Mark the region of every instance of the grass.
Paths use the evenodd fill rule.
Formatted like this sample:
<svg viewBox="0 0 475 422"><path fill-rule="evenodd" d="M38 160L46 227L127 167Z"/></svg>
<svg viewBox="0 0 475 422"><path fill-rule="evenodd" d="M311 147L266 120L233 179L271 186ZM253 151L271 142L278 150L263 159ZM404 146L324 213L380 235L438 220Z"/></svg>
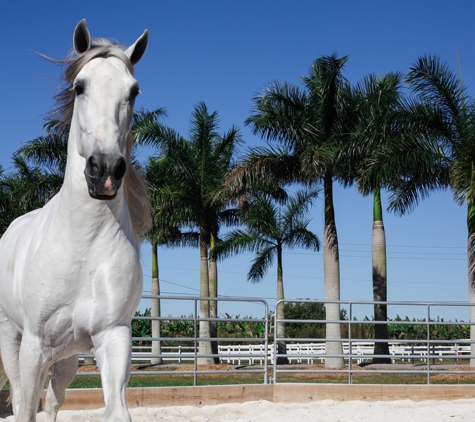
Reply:
<svg viewBox="0 0 475 422"><path fill-rule="evenodd" d="M372 374L365 374L353 374L352 383L358 385L368 384L387 385L422 385L427 384L427 377L426 373L414 374L396 374L392 373ZM278 374L278 383L316 383L339 384L348 384L348 374L307 374ZM462 382L455 377L442 380L435 378L437 375L431 376L431 384L475 384L475 376L473 376L471 381Z"/></svg>
<svg viewBox="0 0 475 422"><path fill-rule="evenodd" d="M355 365L352 377L352 384L379 384L386 385L391 384L420 385L427 384L427 373L423 370L419 373L376 373L372 370L362 368ZM176 373L159 375L131 375L128 387L170 387L193 386L193 375L187 374L180 374L180 367L155 368L154 371L170 371L174 369ZM323 369L323 365L316 365L311 367L292 365L291 369L298 368L299 372L291 373L277 373L277 382L282 383L317 383L348 384L348 373L309 373L304 369ZM234 371L226 374L200 374L198 371L197 382L199 386L210 385L264 384L264 373L238 373ZM475 384L475 374L462 374L455 370L447 370L442 374L431 375L431 384ZM69 388L101 388L100 375L95 376L77 376ZM460 365L455 369L467 369L467 367ZM273 376L271 365L269 371L269 377ZM190 370L189 365L185 370ZM388 365L388 370L393 369Z"/></svg>
<svg viewBox="0 0 475 422"><path fill-rule="evenodd" d="M193 375L131 375L128 385L129 388L138 387L144 388L147 387L170 387L193 386ZM198 378L198 385L225 385L248 384L263 384L263 375L246 374L228 375L200 375ZM102 384L99 376L81 376L76 378L68 388L101 388Z"/></svg>
<svg viewBox="0 0 475 422"><path fill-rule="evenodd" d="M188 365L169 365L142 368L144 375L131 375L129 380L128 387L164 387L193 386L194 378L192 374L181 373L184 371L192 371L194 366ZM200 374L198 371L197 385L218 385L253 384L264 384L264 373L236 373L234 370L232 373L212 374ZM87 376L77 376L69 388L101 388L101 380L99 375ZM233 370L234 367L224 364L212 365L200 366L200 369L209 370ZM145 375L148 370L168 372L161 375ZM132 367L132 371L137 371L138 367Z"/></svg>

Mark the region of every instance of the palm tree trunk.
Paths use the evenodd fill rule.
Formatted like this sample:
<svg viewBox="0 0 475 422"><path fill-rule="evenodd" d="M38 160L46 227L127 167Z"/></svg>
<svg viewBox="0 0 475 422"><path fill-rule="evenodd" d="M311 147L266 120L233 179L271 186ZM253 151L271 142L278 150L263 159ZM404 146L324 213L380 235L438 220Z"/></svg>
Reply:
<svg viewBox="0 0 475 422"><path fill-rule="evenodd" d="M158 272L158 247L157 243L152 243L152 287L151 291L152 295L160 295L160 290ZM152 299L151 314L152 317L161 317L160 303L160 299ZM152 337L156 338L160 337L160 320L152 320ZM161 341L152 341L152 355L157 354L161 354ZM151 358L151 365L160 365L163 363L162 358Z"/></svg>
<svg viewBox="0 0 475 422"><path fill-rule="evenodd" d="M467 225L468 227L468 245L467 249L468 263L468 276L469 298L469 303L475 303L475 204L469 200L468 205ZM475 323L475 306L470 306L470 322ZM475 325L470 325L470 339L475 341ZM475 344L471 344L471 355L475 355ZM470 366L475 366L475 360L473 357L470 361Z"/></svg>
<svg viewBox="0 0 475 422"><path fill-rule="evenodd" d="M277 273L277 301L284 299L283 275L282 258L282 247L279 247L277 253L278 264ZM289 362L287 357L278 355L286 355L286 341L277 341L277 364L288 364ZM275 335L279 338L285 338L285 323L279 321L276 325L276 331ZM276 319L285 319L284 308L284 302L278 304L276 308Z"/></svg>
<svg viewBox="0 0 475 422"><path fill-rule="evenodd" d="M325 300L340 300L340 282L339 259L339 253L337 233L335 222L333 202L333 184L331 175L326 175L324 180L325 210L324 249L324 266ZM341 330L340 323L326 323L326 354L333 355L343 355L343 350L341 341L327 341L334 339L341 339ZM336 321L340 320L340 304L326 303L326 320ZM325 359L325 368L340 368L344 366L344 361L343 357L331 357Z"/></svg>
<svg viewBox="0 0 475 422"><path fill-rule="evenodd" d="M209 266L209 297L218 297L218 271L217 266L216 257L214 253L210 253ZM210 318L218 318L218 301L210 301ZM218 321L210 321L210 338L217 338L218 334ZM218 341L211 341L212 354L218 355ZM212 252L215 245L216 237L213 232L210 237L210 249ZM219 363L219 357L218 356L214 357L214 363Z"/></svg>
<svg viewBox="0 0 475 422"><path fill-rule="evenodd" d="M209 283L208 260L208 246L206 233L203 226L200 230L200 297L209 297ZM209 321L199 321L199 338L210 338L210 326ZM200 300L200 318L210 318L210 313L209 300ZM209 340L199 340L199 354L212 354L211 343ZM213 358L209 357L198 358L198 364L213 364L214 362Z"/></svg>
<svg viewBox="0 0 475 422"><path fill-rule="evenodd" d="M380 188L374 190L373 199L373 219L372 242L372 267L373 289L373 301L387 301L387 270L386 243L381 201L381 197ZM387 342L375 342L374 354L379 355L388 355L388 358L373 358L372 363L377 364L390 364L391 360L389 357L389 347ZM387 321L387 305L379 304L374 304L374 313L375 321ZM388 328L387 324L375 324L375 340L388 340Z"/></svg>

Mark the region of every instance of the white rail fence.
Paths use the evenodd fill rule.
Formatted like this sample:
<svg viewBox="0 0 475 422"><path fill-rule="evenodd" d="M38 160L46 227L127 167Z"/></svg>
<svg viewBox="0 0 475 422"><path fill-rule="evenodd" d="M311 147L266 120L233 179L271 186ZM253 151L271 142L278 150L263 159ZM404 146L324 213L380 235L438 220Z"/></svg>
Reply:
<svg viewBox="0 0 475 422"><path fill-rule="evenodd" d="M456 363L465 356L469 356L471 352L470 346L462 346L457 343L440 346L430 346L429 351L426 346L403 344L389 341L389 347L392 363L412 361L427 362L428 359ZM268 345L266 354L265 345L247 344L243 345L219 345L218 350L220 362L235 365L263 365L266 358L269 363L274 364L274 349L272 344ZM300 343L286 345L289 363L300 364L307 364L324 363L326 343ZM163 346L161 354L163 361L182 363L195 361L195 352L193 346ZM374 354L374 342L352 342L351 357L358 364L371 361ZM133 347L132 363L145 362L150 360L151 347L143 346ZM347 356L350 354L349 343L345 342L343 346L343 354Z"/></svg>

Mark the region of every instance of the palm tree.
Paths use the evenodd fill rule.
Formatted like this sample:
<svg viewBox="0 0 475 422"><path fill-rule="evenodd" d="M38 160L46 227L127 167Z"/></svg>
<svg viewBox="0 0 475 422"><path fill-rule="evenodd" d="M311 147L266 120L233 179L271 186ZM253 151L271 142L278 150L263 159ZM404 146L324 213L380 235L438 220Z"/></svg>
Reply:
<svg viewBox="0 0 475 422"><path fill-rule="evenodd" d="M150 157L146 167L144 173L149 189L149 193L152 215L152 224L150 229L146 236L146 240L150 241L152 248L152 278L151 291L152 295L160 295L158 249L159 246L171 247L198 247L199 233L191 231L183 233L176 224L173 224L176 209L172 208L167 208L167 204L160 201L160 191L171 181L167 179L168 174L159 166L154 158ZM161 317L160 299L152 299L151 314L152 317ZM160 338L160 320L152 320L152 338ZM152 355L161 354L161 345L160 341L152 341ZM157 365L162 364L162 358L151 358L151 365Z"/></svg>
<svg viewBox="0 0 475 422"><path fill-rule="evenodd" d="M13 164L13 170L8 173L0 170L0 196L2 212L0 233L3 234L13 220L26 213L42 207L58 192L62 185L66 160L67 144L68 135L53 128L53 122L47 122L44 127L47 131L46 135L29 141L16 151L12 158Z"/></svg>
<svg viewBox="0 0 475 422"><path fill-rule="evenodd" d="M346 146L344 155L352 157L351 161L355 178L363 195L373 194L372 264L373 300L377 302L387 301L387 271L386 244L381 197L381 188L388 185L388 177L394 178L393 169L373 160L375 155L384 152L389 142L396 141L401 137L402 125L397 123L401 121L400 115L402 111L402 93L403 73L391 73L378 77L371 74L355 87L354 93L357 99L357 120L354 135ZM389 355L389 348L388 343L381 340L388 340L388 325L381 322L387 322L387 304L374 304L374 320L381 323L375 325L375 339L380 341L375 342L374 355ZM372 363L391 363L391 358L375 357Z"/></svg>
<svg viewBox="0 0 475 422"><path fill-rule="evenodd" d="M256 197L250 202L248 211L242 219L246 229L237 229L229 233L224 237L223 241L216 245L214 252L220 260L230 255L248 251L256 252L256 256L249 270L247 278L252 282L258 282L263 278L276 258L277 262L277 301L284 299L283 269L283 249L301 247L318 251L320 246L317 236L307 229L310 220L304 218L312 201L317 195L317 190L310 190L296 193L294 197L289 198L288 203L285 207L278 206L267 196ZM277 363L282 364L288 363L287 357L278 357L286 354L286 340L278 340ZM284 302L277 305L275 316L277 320L285 319L284 310ZM276 336L281 339L285 338L285 323L279 322L276 328Z"/></svg>
<svg viewBox="0 0 475 422"><path fill-rule="evenodd" d="M229 190L240 190L244 183L251 185L265 178L274 179L282 184L294 182L311 185L320 181L323 185L324 195L324 262L325 298L329 301L340 301L339 251L333 200L333 181L339 180L344 161L339 159L337 153L349 131L348 125L351 121L352 108L349 102L351 98L349 84L342 76L342 70L349 57L338 58L334 55L320 57L310 66L309 76L303 78L304 90L285 82L274 82L268 85L262 94L254 99L253 114L246 120L246 124L252 126L252 131L269 141L277 141L283 148L261 148L252 150L244 162L231 173L227 184ZM336 322L328 322L326 333L328 358L324 360L326 368L339 368L344 366L340 324ZM326 315L328 321L339 321L341 316L339 303L327 302Z"/></svg>
<svg viewBox="0 0 475 422"><path fill-rule="evenodd" d="M13 157L14 167L18 176L27 183L27 188L21 191L24 197L35 198L34 202L29 210L41 207L53 197L61 188L63 182L67 156L67 148L69 133L55 127L56 121L50 120L45 123L43 128L46 129L46 134L27 142L14 153Z"/></svg>
<svg viewBox="0 0 475 422"><path fill-rule="evenodd" d="M472 97L467 95L465 87L461 78L436 56L422 56L411 66L407 79L414 92L419 95L424 106L422 110L420 120L424 125L424 133L437 149L441 166L449 171L449 178L440 178L439 186L450 186L456 202L467 207L468 251L468 276L469 298L471 303L475 303L475 174L474 170L475 166L475 102ZM470 307L470 321L475 322L475 307ZM475 326L471 325L471 339L475 339ZM475 344L472 344L472 355L475 355ZM475 367L475 359L471 359L471 365ZM409 199L408 204L414 202Z"/></svg>
<svg viewBox="0 0 475 422"><path fill-rule="evenodd" d="M152 295L160 295L158 256L158 245L167 243L170 237L175 238L171 233L172 229L168 224L158 224L159 209L156 204L155 187L157 180L162 183L161 177L157 177L156 171L152 171L153 163L150 159L146 167L144 173L149 190L150 205L152 213L152 223L145 239L151 243L152 249L152 264L151 271L152 275L151 292ZM151 122L155 121L159 123L158 119L166 115L165 109L160 108L151 112L143 109L137 110L134 114L132 124L132 128L135 138L136 136L137 127L141 127L146 121ZM161 308L160 299L151 299L151 316L157 318L161 317ZM152 322L152 338L160 338L160 320L153 319ZM157 355L161 354L161 345L160 341L152 341L152 355ZM162 358L155 357L151 359L151 365L159 365L163 363Z"/></svg>
<svg viewBox="0 0 475 422"><path fill-rule="evenodd" d="M350 171L352 175L348 180L355 179L363 195L373 194L373 296L375 301L387 301L386 252L385 234L382 215L381 188L389 191L388 210L402 215L412 210L419 200L426 197L430 191L448 185L448 168L447 163L432 135L433 131L428 127L427 122L432 120L431 110L424 104L402 94L401 87L404 75L392 72L378 77L371 75L358 84L354 90L357 115L357 123L354 129L354 135L345 146L344 156L351 157ZM389 349L387 343L387 325L381 322L387 321L387 306L382 304L374 304L375 320L381 323L375 325L375 336L378 341L375 345L375 355L389 355ZM390 363L390 358L373 358L373 363Z"/></svg>
<svg viewBox="0 0 475 422"><path fill-rule="evenodd" d="M24 159L27 164L40 167L45 173L59 176L61 183L59 187L62 185L62 181L66 165L68 140L69 136L69 132L57 127L57 120L48 120L42 128L46 130L46 134L27 142L15 152L14 157L20 158Z"/></svg>
<svg viewBox="0 0 475 422"><path fill-rule="evenodd" d="M16 204L14 192L15 189L14 184L15 179L8 175L4 173L3 167L0 166L0 236L2 236L9 226L14 219L18 217L16 210Z"/></svg>
<svg viewBox="0 0 475 422"><path fill-rule="evenodd" d="M145 121L136 127L135 136L144 145L154 146L157 150L156 165L162 173L167 173L167 183L159 188L157 205L162 209L173 210L169 224L179 227L198 228L199 232L200 268L200 296L205 298L214 293L210 286L208 259L209 246L213 234L218 235L220 225L232 224L235 222L234 211L228 208L226 200L216 201L216 192L223 188L227 172L232 166L237 147L241 141L239 130L234 127L222 135L218 135L219 122L217 112L209 113L205 103L199 103L193 111L190 123L189 139L187 140L171 129L160 125L152 121ZM200 305L200 318L210 318L210 300L201 300ZM200 337L209 339L211 334L209 321L200 320ZM211 341L199 341L200 355L212 355ZM214 363L218 359L204 357L199 359L199 363Z"/></svg>

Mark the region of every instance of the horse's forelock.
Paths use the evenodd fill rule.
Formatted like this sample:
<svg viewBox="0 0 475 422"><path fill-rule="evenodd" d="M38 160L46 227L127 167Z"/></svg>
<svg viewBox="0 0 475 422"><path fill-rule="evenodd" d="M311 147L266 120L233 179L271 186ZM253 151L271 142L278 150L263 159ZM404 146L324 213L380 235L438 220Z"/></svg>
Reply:
<svg viewBox="0 0 475 422"><path fill-rule="evenodd" d="M126 64L129 71L133 76L134 70L133 65L124 51L125 47L117 43L114 43L106 39L97 38L93 40L90 49L79 55L75 56L71 53L65 61L67 68L65 74L65 81L70 85L84 66L92 60L99 57L115 57L121 59Z"/></svg>

